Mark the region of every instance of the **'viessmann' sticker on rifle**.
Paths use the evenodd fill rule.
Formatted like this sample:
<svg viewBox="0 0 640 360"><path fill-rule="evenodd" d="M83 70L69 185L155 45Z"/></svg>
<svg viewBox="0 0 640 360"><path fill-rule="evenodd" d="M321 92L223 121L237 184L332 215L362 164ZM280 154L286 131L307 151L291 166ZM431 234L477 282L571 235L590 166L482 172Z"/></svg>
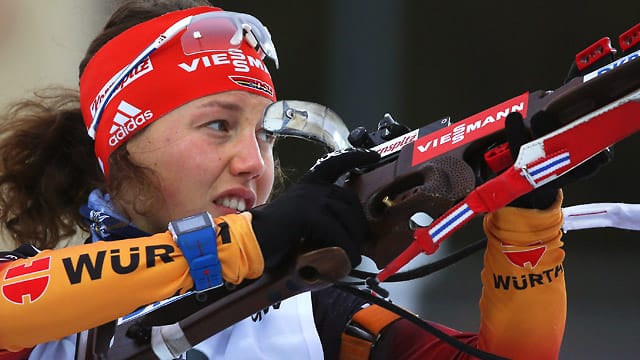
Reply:
<svg viewBox="0 0 640 360"><path fill-rule="evenodd" d="M510 112L519 112L526 118L528 105L528 97L529 93L527 92L469 117L440 130L417 139L413 144L412 166L415 166L452 150L460 146L501 130L504 128L504 120Z"/></svg>

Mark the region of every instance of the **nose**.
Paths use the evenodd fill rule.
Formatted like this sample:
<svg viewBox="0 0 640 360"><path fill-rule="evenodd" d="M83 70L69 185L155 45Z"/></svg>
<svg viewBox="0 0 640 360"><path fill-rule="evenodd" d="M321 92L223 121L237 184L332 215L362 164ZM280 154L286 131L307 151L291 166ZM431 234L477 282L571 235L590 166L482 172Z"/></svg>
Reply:
<svg viewBox="0 0 640 360"><path fill-rule="evenodd" d="M230 170L233 175L241 176L245 176L249 178L253 178L258 177L264 173L265 169L265 164L264 159L259 142L254 131L243 135L239 138L234 151L234 155L230 164Z"/></svg>

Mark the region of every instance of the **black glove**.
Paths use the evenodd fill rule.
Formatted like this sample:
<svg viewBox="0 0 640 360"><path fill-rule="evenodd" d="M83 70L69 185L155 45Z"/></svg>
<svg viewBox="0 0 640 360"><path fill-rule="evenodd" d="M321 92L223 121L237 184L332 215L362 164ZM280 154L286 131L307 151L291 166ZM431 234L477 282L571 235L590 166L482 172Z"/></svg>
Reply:
<svg viewBox="0 0 640 360"><path fill-rule="evenodd" d="M249 210L253 215L252 225L263 254L266 269L274 268L288 258L298 253L302 249L307 250L333 246L342 247L346 252L354 268L361 262L360 246L367 237L369 232L368 223L359 200L352 191L334 184L340 176L355 168L374 163L379 159L379 154L374 151L362 149L349 149L344 151L331 153L321 159L295 184L269 203Z"/></svg>
<svg viewBox="0 0 640 360"><path fill-rule="evenodd" d="M510 203L509 206L536 209L545 209L552 205L556 198L558 190L568 184L581 180L587 179L595 174L601 166L612 160L613 153L611 148L607 148L582 164L559 178L548 183L524 195ZM524 125L522 115L518 112L510 113L505 120L505 130L511 153L514 161L517 157L521 146L534 138L538 138L560 127L560 123L542 110L531 117L531 132ZM588 141L588 139L583 139L580 141Z"/></svg>

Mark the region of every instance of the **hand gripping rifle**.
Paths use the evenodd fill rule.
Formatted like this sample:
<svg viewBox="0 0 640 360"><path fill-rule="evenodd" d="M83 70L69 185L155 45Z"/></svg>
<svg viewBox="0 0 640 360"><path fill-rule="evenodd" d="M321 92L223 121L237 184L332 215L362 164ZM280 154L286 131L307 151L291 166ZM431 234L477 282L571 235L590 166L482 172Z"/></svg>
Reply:
<svg viewBox="0 0 640 360"><path fill-rule="evenodd" d="M384 290L376 285L387 279L420 253L433 254L442 242L476 215L497 210L519 197L557 178L640 129L640 23L620 36L620 47L625 55L615 59L609 38L603 38L578 54L565 84L553 91L535 91L522 94L455 123L445 119L411 130L397 123L389 116L385 116L374 133L359 127L350 132L337 115L324 106L302 101L279 101L266 108L264 122L265 128L283 136L296 136L322 143L331 151L353 146L372 148L382 155L377 165L364 169L354 169L340 185L354 189L362 202L372 230L373 238L363 246L362 254L372 259L382 271L368 283L373 291ZM340 248L325 248L302 254L288 265L235 287L223 287L170 299L121 320L81 333L77 355L78 359L145 359L172 358L246 317L277 302L300 293L330 286L349 274L351 265ZM504 130L504 118L515 110L523 114L525 127L530 128L532 115L544 111L559 121L557 130L523 145L516 160L511 158Z"/></svg>

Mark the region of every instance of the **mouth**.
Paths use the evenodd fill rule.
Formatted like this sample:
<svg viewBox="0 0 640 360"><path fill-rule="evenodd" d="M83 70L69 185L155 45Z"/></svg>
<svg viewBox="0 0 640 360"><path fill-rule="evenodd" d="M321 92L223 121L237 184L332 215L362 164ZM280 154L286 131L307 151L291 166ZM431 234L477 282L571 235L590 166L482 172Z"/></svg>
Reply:
<svg viewBox="0 0 640 360"><path fill-rule="evenodd" d="M223 196L223 197L216 199L214 202L216 205L224 207L235 210L239 212L244 212L247 208L247 200L243 198L232 196Z"/></svg>

